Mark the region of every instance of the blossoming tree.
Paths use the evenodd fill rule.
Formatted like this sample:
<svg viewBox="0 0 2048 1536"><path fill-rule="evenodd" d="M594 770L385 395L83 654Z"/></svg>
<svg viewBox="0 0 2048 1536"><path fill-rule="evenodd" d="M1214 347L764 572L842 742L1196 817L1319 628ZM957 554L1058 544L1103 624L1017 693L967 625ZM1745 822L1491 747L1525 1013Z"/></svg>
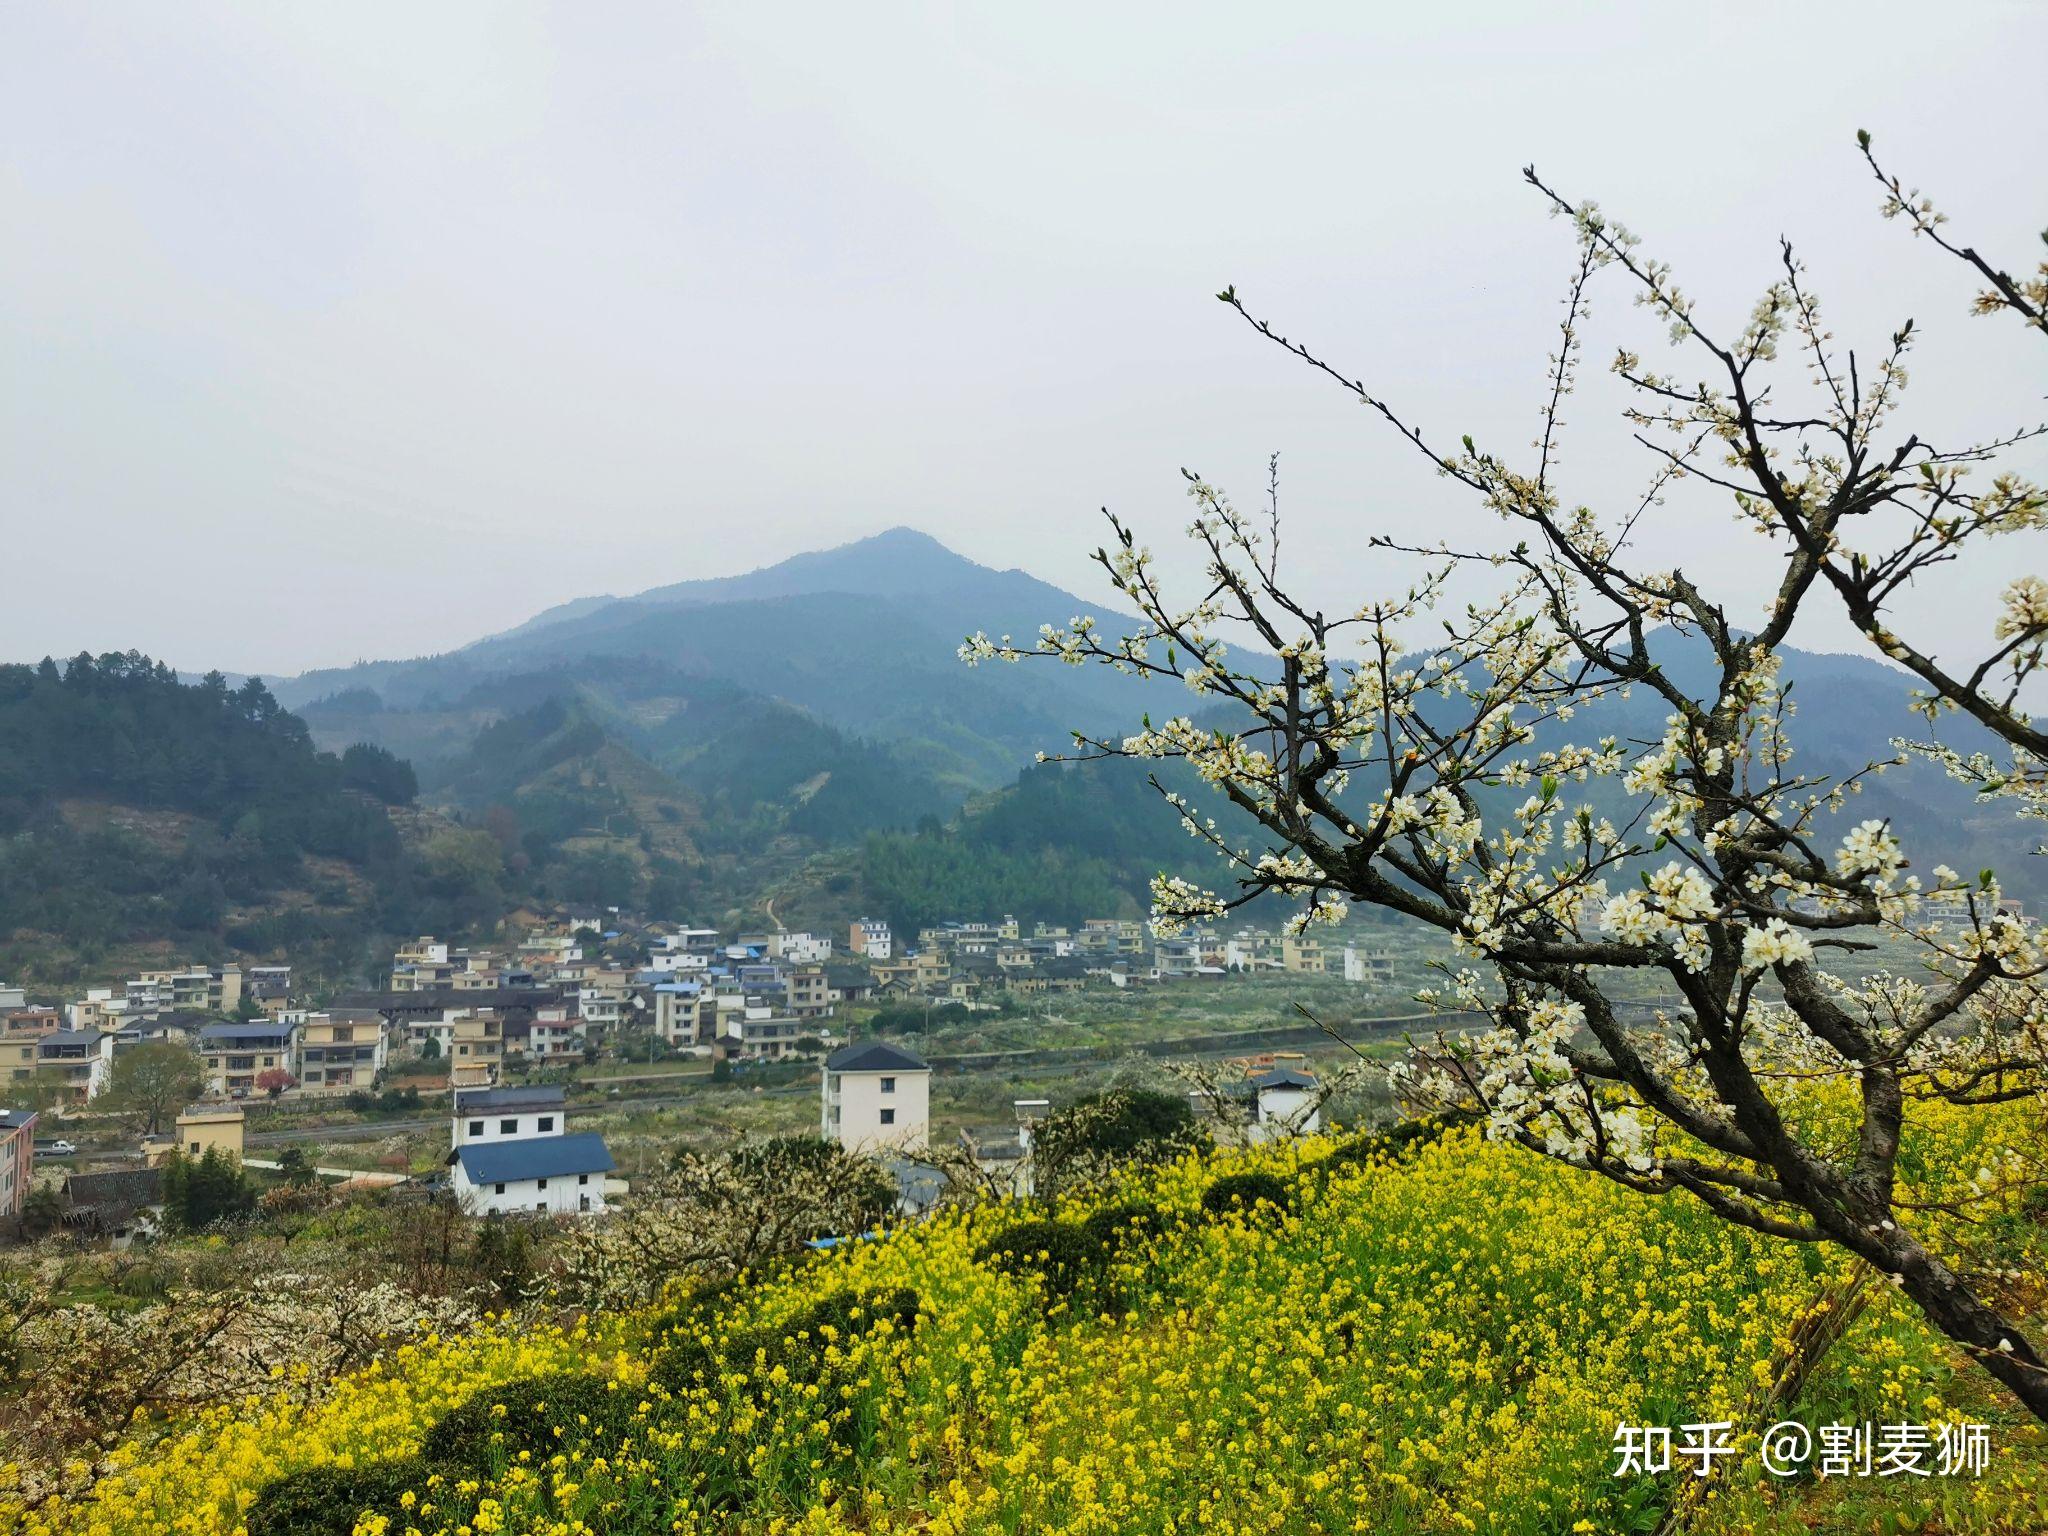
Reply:
<svg viewBox="0 0 2048 1536"><path fill-rule="evenodd" d="M1982 442L1948 446L1901 424L1913 323L1902 324L1873 361L1837 347L1793 247L1744 325L1724 333L1620 224L1553 191L1531 168L1526 179L1576 233L1576 257L1536 440L1526 453L1440 445L1369 386L1253 316L1233 289L1218 296L1257 331L1351 393L1444 478L1504 520L1500 548L1373 544L1422 562L1424 575L1403 593L1330 618L1282 585L1277 513L1248 519L1214 486L1188 475L1206 590L1179 600L1124 522L1097 557L1142 622L1123 636L1081 617L1023 644L976 634L961 649L967 662L1044 657L1184 680L1201 709L1114 740L1076 736L1076 755L1185 760L1264 834L1266 847L1245 846L1181 795L1160 791L1233 870L1234 890L1155 879L1154 923L1168 931L1275 892L1301 901L1297 925L1334 921L1359 901L1441 930L1466 958L1435 1000L1486 1018L1409 1066L1412 1091L1483 1110L1493 1133L1648 1193L1684 1192L1734 1223L1793 1240L1839 1244L1888 1277L2038 1415L2048 1419L2048 1367L2020 1329L1942 1253L1900 1188L1900 1148L1916 1101L1984 1104L2043 1093L2048 1034L2042 941L2002 905L1995 874L1916 873L1887 821L1835 822L1875 764L1827 777L1797 762L1779 653L1803 608L1830 604L1905 673L1934 740L1893 744L2040 817L2048 739L2020 702L2048 642L2048 585L2030 575L2009 582L1980 661L1956 665L1900 633L1897 597L1977 545L2040 532L2048 495L2000 461L2048 429L2026 426ZM1680 363L1656 369L1628 349L1614 357L1630 433L1653 460L1647 490L1620 508L1570 504L1557 483L1562 406L1576 383L1591 292L1616 281L1665 325ZM1702 584L1640 557L1641 528L1680 480L1718 495L1776 563L1761 626L1746 632ZM1882 170L1858 135L1892 216L1983 278L1978 307L2048 335L2048 265L2020 280L1948 238L1941 214ZM1573 739L1612 695L1650 694L1665 720L1657 740ZM1844 980L1840 963L1880 939L1917 947L1912 972ZM1798 1112L1797 1097L1836 1082L1855 1110L1845 1139ZM1660 663L1661 628L1711 655L1706 686L1684 685ZM1618 980L1650 974L1673 1002L1645 1023L1617 1007ZM1943 721L1962 714L1998 749L1957 751L1940 741ZM1486 601L1447 601L1464 571L1492 574ZM1986 1170L1984 1199L2029 1169Z"/></svg>

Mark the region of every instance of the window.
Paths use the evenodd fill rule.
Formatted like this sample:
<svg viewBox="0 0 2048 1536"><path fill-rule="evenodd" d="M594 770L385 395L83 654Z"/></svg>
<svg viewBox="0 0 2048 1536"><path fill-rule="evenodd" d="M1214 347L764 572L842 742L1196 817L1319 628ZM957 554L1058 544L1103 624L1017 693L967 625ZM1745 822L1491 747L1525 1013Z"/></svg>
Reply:
<svg viewBox="0 0 2048 1536"><path fill-rule="evenodd" d="M497 1182L494 1186L494 1193L501 1195L506 1192L506 1184L503 1182Z"/></svg>
<svg viewBox="0 0 2048 1536"><path fill-rule="evenodd" d="M880 1123L885 1126L895 1124L895 1109L891 1108L885 1108L880 1111Z"/></svg>
<svg viewBox="0 0 2048 1536"><path fill-rule="evenodd" d="M479 1119L470 1121L468 1125L468 1136L479 1137L485 1133L485 1122Z"/></svg>
<svg viewBox="0 0 2048 1536"><path fill-rule="evenodd" d="M518 1123L517 1117L501 1119L499 1128L502 1135L511 1135L517 1133Z"/></svg>
<svg viewBox="0 0 2048 1536"><path fill-rule="evenodd" d="M896 1087L896 1078L892 1076L885 1076L880 1079L880 1091L885 1094L894 1094Z"/></svg>
<svg viewBox="0 0 2048 1536"><path fill-rule="evenodd" d="M548 1182L547 1178L543 1177L536 1180L536 1187L543 1190L547 1188Z"/></svg>
<svg viewBox="0 0 2048 1536"><path fill-rule="evenodd" d="M540 1116L537 1121L537 1129L544 1133L553 1131L554 1126L554 1116Z"/></svg>
<svg viewBox="0 0 2048 1536"><path fill-rule="evenodd" d="M193 1156L197 1156L201 1154L201 1143L196 1140L190 1143L190 1152Z"/></svg>
<svg viewBox="0 0 2048 1536"><path fill-rule="evenodd" d="M578 1182L579 1186L588 1186L589 1174L578 1174Z"/></svg>
<svg viewBox="0 0 2048 1536"><path fill-rule="evenodd" d="M591 1208L591 1203L589 1195L579 1196L579 1211L588 1212Z"/></svg>

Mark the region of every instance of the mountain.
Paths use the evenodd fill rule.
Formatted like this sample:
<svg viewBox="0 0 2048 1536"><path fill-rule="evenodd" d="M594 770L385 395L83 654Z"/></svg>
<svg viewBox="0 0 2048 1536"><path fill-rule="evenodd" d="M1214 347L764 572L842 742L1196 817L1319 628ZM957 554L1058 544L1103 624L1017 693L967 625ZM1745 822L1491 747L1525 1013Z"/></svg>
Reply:
<svg viewBox="0 0 2048 1536"><path fill-rule="evenodd" d="M802 555L742 576L676 583L628 597L580 599L446 655L310 673L277 685L280 699L295 707L341 694L373 693L384 710L440 712L495 680L554 671L598 658L658 663L681 675L715 680L798 708L849 735L902 745L960 792L1002 784L1037 751L1063 748L1072 730L1121 723L1163 691L1095 668L1032 667L967 670L955 657L961 639L975 630L1033 636L1040 624L1094 609L1081 599L1019 571L994 571L954 554L927 534L898 529L831 550ZM402 726L393 720L378 727L379 741Z"/></svg>
<svg viewBox="0 0 2048 1536"><path fill-rule="evenodd" d="M979 798L949 825L870 837L863 850L862 885L869 902L906 930L961 912L1012 911L1021 918L1070 916L1082 906L1102 915L1142 911L1151 875L1162 871L1228 891L1232 875L1204 844L1191 839L1148 780L1184 798L1235 847L1270 849L1271 837L1179 762L1108 761L1027 766L1004 792ZM1863 819L1883 819L1897 831L1918 870L1943 862L1967 871L1996 867L2009 893L2037 903L2048 897L2048 872L2006 801L1983 801L1927 763L1913 760L1866 779L1839 812L1822 819L1814 842L1827 849ZM1893 738L1924 739L1927 724L1910 709L1907 681L1897 670L1867 657L1786 650L1784 668L1791 687L1792 771L1841 781L1872 761L1894 757ZM1613 735L1628 742L1654 742L1664 734L1667 705L1649 689L1588 703L1567 725L1540 725L1529 752ZM1666 674L1697 696L1712 694L1713 662L1704 644L1666 630L1652 637L1652 654ZM1566 797L1626 825L1637 805L1613 779L1566 787ZM1966 721L1947 720L1942 735L1962 751L1993 750L1988 734ZM1339 802L1358 808L1375 798L1384 780L1361 770ZM1491 814L1504 814L1529 793L1525 788L1481 794ZM1197 717L1203 725L1233 728L1229 712L1214 709ZM1087 902L1059 902L1062 887L1087 893Z"/></svg>
<svg viewBox="0 0 2048 1536"><path fill-rule="evenodd" d="M1131 621L1021 572L980 567L922 533L900 529L733 577L677 582L629 596L581 597L450 654L315 673L277 685L281 698L300 703L318 745L373 742L418 765L426 799L474 824L491 821L538 893L629 889L750 911L773 889L779 911L841 916L867 904L910 926L944 912L1001 908L1025 915L1070 916L1081 907L1136 911L1155 868L1214 879L1219 872L1145 783L1144 764L1027 767L1036 752L1066 747L1072 729L1121 734L1144 713L1173 714L1192 702L1171 680L1141 682L1092 666L961 667L954 652L967 632L1033 636L1041 623L1096 611L1108 631ZM1902 675L1875 659L1787 652L1801 770L1839 777L1890 753L1890 738L1919 734ZM1889 817L1928 862L1998 867L2020 895L2042 883L2004 811L1919 765L1870 781L1845 818ZM1579 711L1569 736L1654 740L1663 730L1664 705L1641 689ZM1654 642L1666 672L1698 691L1710 686L1704 648L1666 633ZM1210 808L1232 838L1265 843L1203 787L1169 767L1165 778ZM1616 787L1594 790L1600 810L1623 811ZM1558 727L1544 727L1538 747L1563 739ZM1354 798L1374 789L1360 774Z"/></svg>

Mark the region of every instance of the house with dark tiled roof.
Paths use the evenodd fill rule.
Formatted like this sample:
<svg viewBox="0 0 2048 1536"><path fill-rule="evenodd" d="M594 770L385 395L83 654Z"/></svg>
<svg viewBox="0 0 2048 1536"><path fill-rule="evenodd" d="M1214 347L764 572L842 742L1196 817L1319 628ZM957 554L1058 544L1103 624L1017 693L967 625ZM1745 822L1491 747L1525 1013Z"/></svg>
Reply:
<svg viewBox="0 0 2048 1536"><path fill-rule="evenodd" d="M848 1044L827 1057L821 1077L821 1134L847 1150L862 1153L923 1150L928 1141L930 1067L920 1056L884 1040L870 1040Z"/></svg>
<svg viewBox="0 0 2048 1536"><path fill-rule="evenodd" d="M125 1248L136 1238L156 1231L162 1211L162 1169L148 1166L129 1169L71 1174L63 1184L64 1225L84 1234L108 1240L116 1249Z"/></svg>

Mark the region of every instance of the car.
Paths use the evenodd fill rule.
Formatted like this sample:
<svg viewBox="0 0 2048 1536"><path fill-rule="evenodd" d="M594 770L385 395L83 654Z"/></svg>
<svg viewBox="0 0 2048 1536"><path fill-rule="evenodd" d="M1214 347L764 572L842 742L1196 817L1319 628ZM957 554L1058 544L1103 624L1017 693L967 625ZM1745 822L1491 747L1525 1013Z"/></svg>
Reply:
<svg viewBox="0 0 2048 1536"><path fill-rule="evenodd" d="M41 1155L61 1157L75 1155L77 1151L76 1145L68 1139L57 1139L37 1144L35 1150Z"/></svg>

